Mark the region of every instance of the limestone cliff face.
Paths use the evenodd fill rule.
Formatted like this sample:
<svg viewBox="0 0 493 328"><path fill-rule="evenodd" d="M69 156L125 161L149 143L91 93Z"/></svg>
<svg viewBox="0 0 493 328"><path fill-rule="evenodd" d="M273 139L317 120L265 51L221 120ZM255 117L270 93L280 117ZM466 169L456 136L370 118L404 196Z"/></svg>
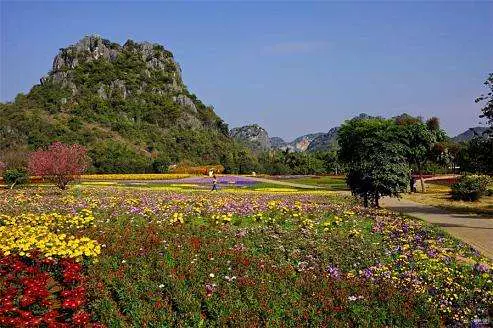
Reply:
<svg viewBox="0 0 493 328"><path fill-rule="evenodd" d="M230 131L230 136L236 140L244 144L250 148L255 151L263 151L271 149L271 143L267 131L263 128L256 124L252 124L254 125L249 125L235 128Z"/></svg>
<svg viewBox="0 0 493 328"><path fill-rule="evenodd" d="M63 87L70 89L73 96L83 93L85 88L96 92L101 99L107 99L117 95L125 99L130 96L147 92L163 95L170 94L172 98L177 104L196 110L196 104L188 96L186 88L183 83L179 64L175 61L171 52L165 49L162 45L146 42L139 43L129 40L123 46L95 35L86 36L76 43L60 50L54 59L51 71L45 76L40 79L41 84L52 82L58 83ZM97 79L88 75L95 74L101 78Z"/></svg>
<svg viewBox="0 0 493 328"><path fill-rule="evenodd" d="M319 151L334 150L338 148L337 138L339 127L335 127L330 129L327 133L322 134L317 137L313 139L307 148L307 151Z"/></svg>

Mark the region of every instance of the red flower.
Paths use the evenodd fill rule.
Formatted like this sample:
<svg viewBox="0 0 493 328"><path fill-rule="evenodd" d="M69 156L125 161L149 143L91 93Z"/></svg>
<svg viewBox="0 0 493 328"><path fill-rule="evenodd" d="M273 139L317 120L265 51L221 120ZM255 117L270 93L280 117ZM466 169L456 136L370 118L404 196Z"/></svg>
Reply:
<svg viewBox="0 0 493 328"><path fill-rule="evenodd" d="M90 320L90 315L87 313L83 311L82 311L75 313L72 319L75 324L80 325L87 324Z"/></svg>

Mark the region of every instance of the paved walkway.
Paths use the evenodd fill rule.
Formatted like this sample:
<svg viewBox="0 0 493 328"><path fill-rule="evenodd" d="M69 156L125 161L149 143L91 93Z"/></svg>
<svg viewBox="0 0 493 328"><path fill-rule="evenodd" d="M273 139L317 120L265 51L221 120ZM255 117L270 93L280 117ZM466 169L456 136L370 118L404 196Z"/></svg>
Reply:
<svg viewBox="0 0 493 328"><path fill-rule="evenodd" d="M424 220L442 228L454 236L469 244L486 256L493 260L493 217L490 218L473 214L464 214L454 213L428 205L418 203L408 200L384 197L381 201L381 206L396 211L401 212L414 217Z"/></svg>

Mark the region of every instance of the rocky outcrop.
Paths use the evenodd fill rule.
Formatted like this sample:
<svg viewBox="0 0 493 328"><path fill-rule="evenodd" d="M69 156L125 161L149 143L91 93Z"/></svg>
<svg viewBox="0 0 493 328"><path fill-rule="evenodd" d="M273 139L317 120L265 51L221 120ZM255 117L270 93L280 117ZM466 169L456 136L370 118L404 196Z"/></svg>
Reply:
<svg viewBox="0 0 493 328"><path fill-rule="evenodd" d="M198 111L197 110L195 105L192 99L191 99L185 95L179 95L174 97L173 96L173 101L179 104L184 107L191 109L194 112Z"/></svg>
<svg viewBox="0 0 493 328"><path fill-rule="evenodd" d="M334 150L338 148L337 138L339 127L335 127L331 129L328 132L320 135L312 140L306 150L309 151L319 151Z"/></svg>
<svg viewBox="0 0 493 328"><path fill-rule="evenodd" d="M271 143L267 131L263 128L256 124L252 124L254 125L249 125L235 128L230 131L230 136L236 140L244 144L250 148L255 151L263 151L271 149Z"/></svg>
<svg viewBox="0 0 493 328"><path fill-rule="evenodd" d="M271 147L274 149L281 149L281 148L286 146L287 144L288 143L281 138L279 137L271 137L270 139Z"/></svg>
<svg viewBox="0 0 493 328"><path fill-rule="evenodd" d="M472 127L474 128L470 128L462 133L452 138L453 141L458 142L466 142L472 139L477 136L481 136L488 131L488 127Z"/></svg>
<svg viewBox="0 0 493 328"><path fill-rule="evenodd" d="M282 138L276 137L271 138L271 144L273 149L281 150L283 151L288 150L292 152L302 152L307 150L311 142L316 138L324 134L322 133L315 133L313 134L309 134L301 136L297 138L290 142L285 142Z"/></svg>
<svg viewBox="0 0 493 328"><path fill-rule="evenodd" d="M71 90L73 95L78 93L78 81L84 78L90 79L87 70L80 69L81 65L96 61L106 61L111 64L108 68L114 68L117 73L133 67L127 65L129 62L141 71L128 81L126 76L115 76L111 79L111 74L107 77L111 80L100 81L98 88L94 90L101 98L106 99L112 92L117 91L124 99L133 92L141 92L152 85L151 91L162 94L171 92L180 93L183 89L183 83L181 75L181 69L170 51L164 49L162 45L147 42L139 43L129 40L122 46L116 43L111 42L96 35L86 36L75 44L60 50L53 60L52 71L40 80L41 84L49 82L55 82ZM183 100L186 95L182 95L178 103L184 103L188 107L194 108L195 104Z"/></svg>

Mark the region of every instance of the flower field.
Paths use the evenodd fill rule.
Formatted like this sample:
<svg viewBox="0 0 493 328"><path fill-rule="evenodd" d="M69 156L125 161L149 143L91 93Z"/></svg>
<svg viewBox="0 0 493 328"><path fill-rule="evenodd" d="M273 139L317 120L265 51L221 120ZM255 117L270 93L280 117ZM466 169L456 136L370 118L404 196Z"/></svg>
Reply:
<svg viewBox="0 0 493 328"><path fill-rule="evenodd" d="M370 327L461 326L485 321L493 315L492 263L467 246L425 223L382 210L368 210L355 205L350 199L335 193L318 191L300 192L225 190L220 192L159 190L102 186L79 186L62 193L46 188L31 188L0 191L0 326L79 327L257 326Z"/></svg>
<svg viewBox="0 0 493 328"><path fill-rule="evenodd" d="M135 180L140 180L138 181L147 180L169 180L186 178L191 176L190 174L174 173L168 173L166 174L92 174L82 175L81 178L82 181L102 181Z"/></svg>

